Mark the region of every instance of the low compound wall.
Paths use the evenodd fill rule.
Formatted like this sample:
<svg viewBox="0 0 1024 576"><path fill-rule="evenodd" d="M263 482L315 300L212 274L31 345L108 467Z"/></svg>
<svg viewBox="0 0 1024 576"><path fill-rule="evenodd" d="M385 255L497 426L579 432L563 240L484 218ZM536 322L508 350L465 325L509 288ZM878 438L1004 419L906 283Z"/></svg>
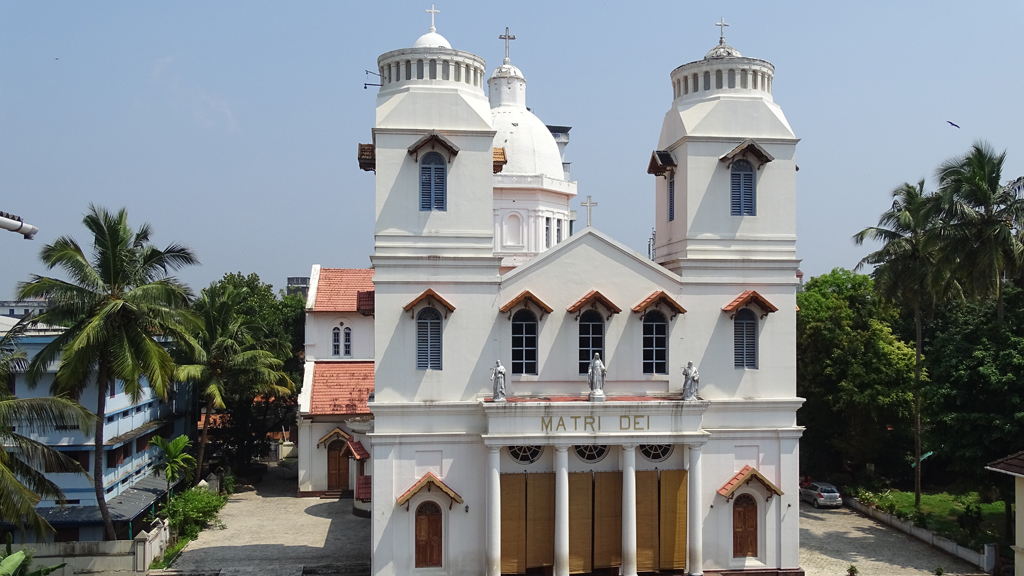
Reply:
<svg viewBox="0 0 1024 576"><path fill-rule="evenodd" d="M915 526L911 522L902 520L893 515L874 507L866 505L852 497L844 497L844 503L851 508L863 514L903 532L976 566L987 573L991 573L995 566L996 558L995 545L986 545L984 551L980 552L961 546L946 538L936 535L932 532Z"/></svg>
<svg viewBox="0 0 1024 576"><path fill-rule="evenodd" d="M118 572L133 573L145 573L153 559L162 554L167 547L169 539L169 531L166 520L156 523L149 532L143 531L133 540L31 544L16 547L31 549L37 566L51 566L66 562L65 567L52 574L58 576L70 576L81 574Z"/></svg>

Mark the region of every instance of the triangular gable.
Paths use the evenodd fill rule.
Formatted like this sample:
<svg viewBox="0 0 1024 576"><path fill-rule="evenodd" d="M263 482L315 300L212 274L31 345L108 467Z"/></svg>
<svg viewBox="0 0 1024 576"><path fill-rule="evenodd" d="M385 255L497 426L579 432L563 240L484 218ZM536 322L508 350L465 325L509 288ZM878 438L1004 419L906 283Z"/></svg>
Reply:
<svg viewBox="0 0 1024 576"><path fill-rule="evenodd" d="M782 496L783 492L758 471L749 465L745 465L742 469L721 487L716 492L726 498L727 502L731 500L736 490L741 486L755 480L762 484L769 493L768 498L769 500L773 494Z"/></svg>
<svg viewBox="0 0 1024 576"><path fill-rule="evenodd" d="M642 301L632 308L632 312L646 314L646 310L653 306L664 305L673 311L672 319L679 314L685 314L686 310L667 294L663 291L659 291L654 292Z"/></svg>
<svg viewBox="0 0 1024 576"><path fill-rule="evenodd" d="M455 307L433 290L429 288L422 293L409 303L403 307L404 311L414 312L414 307L424 300L431 299L435 301L445 308L445 317L447 317L448 312L455 312Z"/></svg>
<svg viewBox="0 0 1024 576"><path fill-rule="evenodd" d="M758 305L763 311L760 317L764 318L767 314L778 311L778 308L772 304L755 291L749 290L744 292L731 302L723 307L723 312L730 313L730 318L734 318L737 312L741 309L748 306L752 302Z"/></svg>
<svg viewBox="0 0 1024 576"><path fill-rule="evenodd" d="M746 156L752 156L758 160L758 170L765 164L774 160L774 157L755 141L752 139L747 139L731 151L719 157L719 161L727 163L727 167L731 167L732 163L738 158Z"/></svg>
<svg viewBox="0 0 1024 576"><path fill-rule="evenodd" d="M578 320L584 308L589 305L595 309L597 303L602 304L609 312L607 319L610 319L611 315L620 313L621 309L598 291L592 290L578 300L567 308L568 313L576 313L576 319Z"/></svg>
<svg viewBox="0 0 1024 576"><path fill-rule="evenodd" d="M320 439L317 444L318 448L336 438L340 438L346 441L346 442L351 439L351 436L340 428L341 427L336 427L331 431Z"/></svg>
<svg viewBox="0 0 1024 576"><path fill-rule="evenodd" d="M528 307L531 301L541 310L541 320L545 313L550 314L554 310L528 290L524 290L511 300L498 309L502 313L509 313L508 319L511 320L511 312L518 304L523 303Z"/></svg>
<svg viewBox="0 0 1024 576"><path fill-rule="evenodd" d="M654 150L652 154L647 171L647 173L658 176L662 176L668 172L674 170L677 165L670 152L663 150Z"/></svg>
<svg viewBox="0 0 1024 576"><path fill-rule="evenodd" d="M432 130L408 148L409 155L413 155L415 160L418 161L418 156L420 149L429 145L431 150L441 147L448 152L448 163L451 163L452 159L460 152L459 147L435 130Z"/></svg>
<svg viewBox="0 0 1024 576"><path fill-rule="evenodd" d="M430 490L432 485L438 488L447 495L453 502L462 504L463 500L454 490L449 487L435 475L430 470L415 483L398 498L397 505L401 506L403 504L407 506L412 497L424 488Z"/></svg>

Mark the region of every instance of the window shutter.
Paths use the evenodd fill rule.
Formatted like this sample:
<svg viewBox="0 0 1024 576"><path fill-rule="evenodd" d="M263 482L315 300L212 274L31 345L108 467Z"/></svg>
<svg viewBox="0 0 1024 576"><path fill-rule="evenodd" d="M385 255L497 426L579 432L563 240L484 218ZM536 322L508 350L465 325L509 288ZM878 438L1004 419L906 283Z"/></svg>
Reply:
<svg viewBox="0 0 1024 576"><path fill-rule="evenodd" d="M431 210L432 206L432 167L425 162L420 165L420 210L425 211Z"/></svg>
<svg viewBox="0 0 1024 576"><path fill-rule="evenodd" d="M742 196L741 192L742 184L742 174L734 170L731 174L731 215L742 215Z"/></svg>
<svg viewBox="0 0 1024 576"><path fill-rule="evenodd" d="M441 361L442 354L441 329L441 323L437 320L429 322L429 364L431 369L439 370L442 368Z"/></svg>
<svg viewBox="0 0 1024 576"><path fill-rule="evenodd" d="M742 174L742 195L743 215L755 215L755 209L754 200L755 202L753 173L747 172Z"/></svg>
<svg viewBox="0 0 1024 576"><path fill-rule="evenodd" d="M417 369L427 369L429 366L429 322L424 320L417 321Z"/></svg>
<svg viewBox="0 0 1024 576"><path fill-rule="evenodd" d="M669 180L669 208L668 221L674 221L674 211L675 193L674 178L674 174L672 174Z"/></svg>
<svg viewBox="0 0 1024 576"><path fill-rule="evenodd" d="M442 211L446 210L446 181L445 168L443 165L433 167L433 209Z"/></svg>
<svg viewBox="0 0 1024 576"><path fill-rule="evenodd" d="M757 368L756 357L756 322L748 321L744 323L745 332L744 337L744 345L745 367L750 368Z"/></svg>

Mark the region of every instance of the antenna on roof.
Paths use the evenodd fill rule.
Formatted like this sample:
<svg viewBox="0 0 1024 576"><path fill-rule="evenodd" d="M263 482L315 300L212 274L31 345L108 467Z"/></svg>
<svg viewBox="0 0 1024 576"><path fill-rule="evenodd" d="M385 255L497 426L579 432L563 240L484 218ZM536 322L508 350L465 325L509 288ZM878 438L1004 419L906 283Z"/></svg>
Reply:
<svg viewBox="0 0 1024 576"><path fill-rule="evenodd" d="M383 80L383 76L379 73L368 70L364 70L366 74L370 74L378 76L381 82L377 83L365 82L364 85L364 89L367 89L368 86L382 86Z"/></svg>

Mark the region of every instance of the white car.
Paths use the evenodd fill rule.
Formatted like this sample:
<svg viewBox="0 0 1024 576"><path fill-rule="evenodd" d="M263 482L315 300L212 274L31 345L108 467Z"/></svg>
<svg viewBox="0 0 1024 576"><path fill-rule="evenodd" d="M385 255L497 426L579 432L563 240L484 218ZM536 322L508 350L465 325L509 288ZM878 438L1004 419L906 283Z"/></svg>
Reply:
<svg viewBox="0 0 1024 576"><path fill-rule="evenodd" d="M837 488L831 484L820 482L813 482L800 489L800 500L806 501L812 504L814 508L824 507L842 507L842 498Z"/></svg>

